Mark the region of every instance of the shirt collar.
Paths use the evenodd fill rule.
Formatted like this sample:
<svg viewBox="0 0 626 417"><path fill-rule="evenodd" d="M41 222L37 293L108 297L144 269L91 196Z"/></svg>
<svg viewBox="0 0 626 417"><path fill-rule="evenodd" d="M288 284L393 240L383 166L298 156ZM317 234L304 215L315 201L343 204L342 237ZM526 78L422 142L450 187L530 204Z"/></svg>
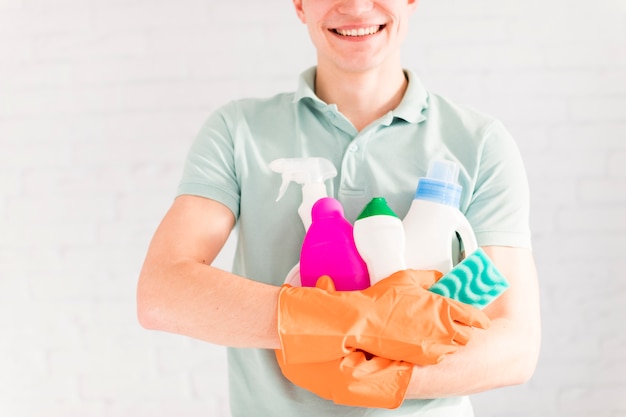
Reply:
<svg viewBox="0 0 626 417"><path fill-rule="evenodd" d="M404 71L408 81L408 85L402 100L398 106L392 112L393 116L404 120L411 123L419 123L427 119L424 114L424 112L428 107L429 97L428 93L415 73L411 70L405 69Z"/></svg>
<svg viewBox="0 0 626 417"><path fill-rule="evenodd" d="M294 96L294 103L302 100L308 98L312 100L317 104L326 105L321 99L319 99L315 93L315 85L316 67L311 67L302 73L300 76L297 89Z"/></svg>
<svg viewBox="0 0 626 417"><path fill-rule="evenodd" d="M411 123L419 123L425 120L424 110L428 108L428 93L423 86L416 74L412 70L405 69L404 71L408 81L408 85L403 98L398 106L390 114L395 118L399 118ZM298 87L294 95L294 103L305 99L309 99L318 107L324 107L328 106L315 93L315 83L316 67L311 67L302 73L299 80Z"/></svg>

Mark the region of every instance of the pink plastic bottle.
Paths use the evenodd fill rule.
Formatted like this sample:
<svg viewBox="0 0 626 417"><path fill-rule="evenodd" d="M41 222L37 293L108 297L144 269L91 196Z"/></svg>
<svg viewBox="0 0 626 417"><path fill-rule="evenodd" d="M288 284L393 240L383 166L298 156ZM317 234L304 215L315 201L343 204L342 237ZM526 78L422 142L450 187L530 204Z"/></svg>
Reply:
<svg viewBox="0 0 626 417"><path fill-rule="evenodd" d="M331 277L337 290L342 291L360 290L369 287L370 283L366 264L359 254L354 241L352 225L345 219L343 208L340 202L330 196L318 200L311 209L312 223L305 236L302 247L300 259L300 273L302 286L314 287L319 277L326 275Z"/></svg>

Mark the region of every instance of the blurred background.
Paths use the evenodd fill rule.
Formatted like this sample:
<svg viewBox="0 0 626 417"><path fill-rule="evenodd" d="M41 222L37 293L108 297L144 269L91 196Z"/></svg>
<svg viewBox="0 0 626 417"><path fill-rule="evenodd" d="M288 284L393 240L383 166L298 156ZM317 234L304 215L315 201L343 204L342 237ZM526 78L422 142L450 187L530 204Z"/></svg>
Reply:
<svg viewBox="0 0 626 417"><path fill-rule="evenodd" d="M152 234L172 201L188 147L210 111L229 100L295 90L298 74L316 62L305 27L299 23L288 0L0 0L0 417L229 416L224 348L182 337L143 330L136 323L134 294L137 277ZM404 64L417 72L428 89L499 117L516 137L528 170L532 196L532 227L542 295L543 347L536 374L529 383L474 396L477 417L626 417L626 118L626 2L622 0L439 0L420 3L405 49ZM232 239L216 263L229 269L233 246Z"/></svg>

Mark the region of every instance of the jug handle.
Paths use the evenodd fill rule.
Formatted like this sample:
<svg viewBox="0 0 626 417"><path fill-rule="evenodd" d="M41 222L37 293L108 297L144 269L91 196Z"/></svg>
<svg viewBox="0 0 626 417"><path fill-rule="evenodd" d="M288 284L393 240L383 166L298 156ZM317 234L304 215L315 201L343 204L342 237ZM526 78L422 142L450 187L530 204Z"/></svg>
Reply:
<svg viewBox="0 0 626 417"><path fill-rule="evenodd" d="M478 246L476 238L472 228L469 222L465 216L459 212L458 215L459 225L456 230L456 231L462 239L465 257L477 250Z"/></svg>

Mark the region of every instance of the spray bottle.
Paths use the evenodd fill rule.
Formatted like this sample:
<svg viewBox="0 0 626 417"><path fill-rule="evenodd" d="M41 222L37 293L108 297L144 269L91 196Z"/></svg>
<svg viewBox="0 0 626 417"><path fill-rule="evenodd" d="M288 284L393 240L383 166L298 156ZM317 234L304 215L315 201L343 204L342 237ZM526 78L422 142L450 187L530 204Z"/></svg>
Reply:
<svg viewBox="0 0 626 417"><path fill-rule="evenodd" d="M325 184L326 180L335 177L337 173L335 166L327 159L319 157L303 157L301 158L283 158L272 161L269 166L272 171L282 175L282 181L276 201L279 201L284 195L291 181L293 181L302 185L302 202L297 211L307 232L312 222L311 213L313 205L321 198L327 197L327 192ZM301 286L300 269L300 263L297 263L288 273L284 282L293 286Z"/></svg>
<svg viewBox="0 0 626 417"><path fill-rule="evenodd" d="M335 167L328 159L317 157L306 157L304 158L283 158L272 161L269 166L272 171L282 175L282 183L276 201L279 201L285 193L291 181L295 182L302 185L302 202L298 209L298 213L301 218L306 232L311 224L311 209L315 202L320 199L327 196L325 181L334 177L338 174Z"/></svg>
<svg viewBox="0 0 626 417"><path fill-rule="evenodd" d="M434 160L430 165L426 177L420 178L418 184L414 199L403 221L406 242L405 257L407 269L437 270L445 274L451 270L454 266L451 244L456 233L461 237L466 254L473 253L478 247L472 227L459 209L462 186L457 182L459 170L458 165L452 161Z"/></svg>

